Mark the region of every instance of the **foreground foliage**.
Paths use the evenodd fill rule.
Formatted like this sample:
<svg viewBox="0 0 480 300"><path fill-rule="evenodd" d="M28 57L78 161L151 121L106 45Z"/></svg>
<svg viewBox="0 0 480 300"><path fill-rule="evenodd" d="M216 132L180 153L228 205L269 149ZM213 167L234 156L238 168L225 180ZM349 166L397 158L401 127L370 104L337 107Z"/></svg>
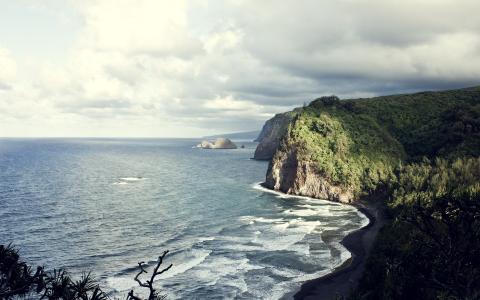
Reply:
<svg viewBox="0 0 480 300"><path fill-rule="evenodd" d="M393 184L392 189L393 196L388 204L390 211L394 216L394 221L382 229L369 259L365 273L358 289L354 294L353 299L480 299L480 158L464 158L451 161L436 159L433 163L428 160L402 168L399 172L399 181Z"/></svg>
<svg viewBox="0 0 480 300"><path fill-rule="evenodd" d="M0 245L0 299L14 299L18 298L55 300L59 299L68 300L72 299L91 300L105 300L111 298L100 287L98 282L92 277L90 273L82 274L81 279L75 280L65 271L61 269L50 271L45 271L43 267L37 267L35 272L28 264L20 259L17 249L10 245ZM172 264L161 270L159 270L168 251L165 251L159 258L149 279L143 282L138 277L147 272L143 261L138 264L140 270L134 279L138 282L139 286L148 289L147 295L146 299L151 300L165 299L165 295L156 290L153 284L156 277L170 269ZM139 300L144 299L140 296L136 295L132 289L126 296L125 300Z"/></svg>

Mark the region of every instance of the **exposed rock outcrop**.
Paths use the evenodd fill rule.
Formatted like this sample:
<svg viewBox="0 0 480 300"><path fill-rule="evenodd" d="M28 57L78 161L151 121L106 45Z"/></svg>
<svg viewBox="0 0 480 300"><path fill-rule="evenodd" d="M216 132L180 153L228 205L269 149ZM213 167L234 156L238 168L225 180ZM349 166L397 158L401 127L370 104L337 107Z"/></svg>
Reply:
<svg viewBox="0 0 480 300"><path fill-rule="evenodd" d="M283 114L278 114L276 115L265 123L258 137L255 141L259 142L255 151L254 155L254 159L261 160L270 160L279 146L281 138L282 138L287 130L289 124L292 119L292 113L285 113Z"/></svg>
<svg viewBox="0 0 480 300"><path fill-rule="evenodd" d="M231 141L230 139L226 138L218 138L213 142L206 140L202 141L201 143L197 145L197 148L208 149L235 149L237 148L236 144Z"/></svg>
<svg viewBox="0 0 480 300"><path fill-rule="evenodd" d="M265 123L259 136L255 141L259 142L255 151L254 159L261 160L271 160L266 175L266 180L263 184L265 187L285 193L295 195L299 195L348 203L352 202L354 197L353 192L344 189L331 183L322 175L316 172L312 162L303 161L298 159L297 150L295 145L291 145L287 135L288 127L296 115L295 111L276 115ZM279 147L283 140L283 147Z"/></svg>
<svg viewBox="0 0 480 300"><path fill-rule="evenodd" d="M349 203L354 200L354 196L353 192L330 183L327 178L316 171L312 163L307 161L299 160L297 150L293 144L285 147L280 147L272 159L269 165L264 186L271 189L280 191L287 194L299 195L340 202Z"/></svg>

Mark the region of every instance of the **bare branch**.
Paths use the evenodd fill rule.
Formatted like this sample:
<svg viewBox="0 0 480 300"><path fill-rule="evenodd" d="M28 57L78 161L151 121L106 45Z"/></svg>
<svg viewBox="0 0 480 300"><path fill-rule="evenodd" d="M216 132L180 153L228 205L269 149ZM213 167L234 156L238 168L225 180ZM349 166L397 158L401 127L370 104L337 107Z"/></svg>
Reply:
<svg viewBox="0 0 480 300"><path fill-rule="evenodd" d="M151 274L150 279L143 282L139 279L139 276L144 273L149 273L145 270L143 261L138 263L140 269L134 279L139 285L139 286L144 287L149 289L149 295L148 299L151 300L160 299L165 298L158 294L153 285L154 281L155 281L155 277L169 270L174 264L171 264L167 267L159 271L165 257L169 251L164 251L162 255L158 257L158 261ZM132 300L141 300L133 294L133 289L128 294L127 299Z"/></svg>

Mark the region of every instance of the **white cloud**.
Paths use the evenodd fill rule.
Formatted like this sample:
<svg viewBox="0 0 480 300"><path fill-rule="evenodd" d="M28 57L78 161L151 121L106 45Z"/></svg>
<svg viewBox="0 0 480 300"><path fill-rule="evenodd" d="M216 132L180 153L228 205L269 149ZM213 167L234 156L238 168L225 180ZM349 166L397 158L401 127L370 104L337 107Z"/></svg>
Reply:
<svg viewBox="0 0 480 300"><path fill-rule="evenodd" d="M187 19L187 2L183 0L174 1L158 0L144 0L140 1L122 0L103 0L101 1L81 1L77 4L84 16L86 26L83 33L82 40L83 46L106 51L117 51L132 54L145 53L155 55L191 56L201 51L201 43L189 33Z"/></svg>
<svg viewBox="0 0 480 300"><path fill-rule="evenodd" d="M228 29L224 31L214 33L207 37L204 43L204 47L207 53L217 53L232 50L239 46L242 40L243 36L243 32L239 29L231 28L233 29Z"/></svg>
<svg viewBox="0 0 480 300"><path fill-rule="evenodd" d="M227 96L222 98L222 97L217 96L215 99L206 101L203 105L206 108L213 110L232 111L236 111L249 110L258 105L251 101L244 101L236 100L230 95Z"/></svg>
<svg viewBox="0 0 480 300"><path fill-rule="evenodd" d="M11 88L10 85L15 79L16 75L16 69L17 69L15 60L11 57L10 53L6 49L0 48L0 91L3 90Z"/></svg>
<svg viewBox="0 0 480 300"><path fill-rule="evenodd" d="M264 120L275 113L292 108L321 95L362 96L415 90L448 88L479 84L480 72L480 19L475 15L480 9L480 2L472 0L421 0L417 1L353 0L327 1L305 0L264 1L244 0L185 0L173 1L159 0L71 0L42 8L56 10L70 3L83 25L61 59L50 61L35 57L35 47L27 44L30 54L27 59L16 53L0 48L0 116L3 122L0 135L128 135L149 136L206 134L227 131L253 130L261 127ZM16 34L13 26L10 34Z"/></svg>

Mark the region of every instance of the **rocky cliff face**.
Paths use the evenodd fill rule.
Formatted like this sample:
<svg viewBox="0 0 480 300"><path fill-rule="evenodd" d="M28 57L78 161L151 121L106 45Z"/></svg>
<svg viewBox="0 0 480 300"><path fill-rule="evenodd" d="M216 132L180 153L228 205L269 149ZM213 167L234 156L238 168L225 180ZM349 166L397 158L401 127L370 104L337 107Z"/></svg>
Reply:
<svg viewBox="0 0 480 300"><path fill-rule="evenodd" d="M284 144L276 152L269 165L264 186L268 188L288 194L306 196L315 198L324 199L346 203L350 203L354 200L354 196L353 192L336 185L330 183L327 178L316 171L313 162L303 160L299 158L298 152L296 146L288 143L288 136L283 142Z"/></svg>
<svg viewBox="0 0 480 300"><path fill-rule="evenodd" d="M278 114L276 115L265 123L258 137L255 141L259 142L254 154L254 159L261 160L270 160L279 146L281 138L282 138L287 130L289 124L292 119L291 113L287 113L283 114Z"/></svg>
<svg viewBox="0 0 480 300"><path fill-rule="evenodd" d="M290 112L276 115L265 123L258 137L255 141L259 142L254 155L254 159L261 160L271 160L266 175L266 180L263 185L268 188L288 194L299 195L340 202L349 203L353 201L354 196L352 192L341 188L332 184L323 176L315 171L313 162L304 161L299 159L296 146L292 144L287 135L289 125L294 119L295 113Z"/></svg>

